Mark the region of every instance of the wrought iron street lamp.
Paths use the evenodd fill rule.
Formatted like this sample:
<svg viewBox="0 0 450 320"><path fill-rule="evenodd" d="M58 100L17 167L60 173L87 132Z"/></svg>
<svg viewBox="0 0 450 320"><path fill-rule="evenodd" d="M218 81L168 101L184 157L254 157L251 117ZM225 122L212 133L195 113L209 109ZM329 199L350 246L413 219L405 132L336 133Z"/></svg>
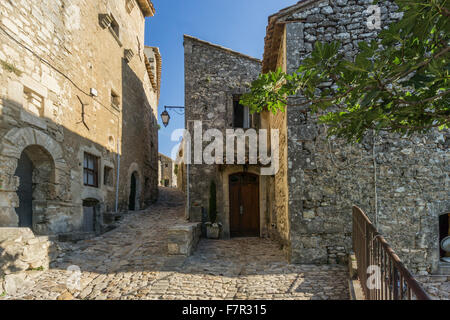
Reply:
<svg viewBox="0 0 450 320"><path fill-rule="evenodd" d="M168 112L167 113L167 109L185 109L185 107L181 107L175 106L177 107L171 106L165 106L165 110L161 113L161 118L164 126L167 127L170 121L170 117L171 118ZM181 113L176 112L179 114Z"/></svg>
<svg viewBox="0 0 450 320"><path fill-rule="evenodd" d="M165 110L164 110L161 115L162 121L164 126L167 127L169 123L170 119L170 117L169 113Z"/></svg>

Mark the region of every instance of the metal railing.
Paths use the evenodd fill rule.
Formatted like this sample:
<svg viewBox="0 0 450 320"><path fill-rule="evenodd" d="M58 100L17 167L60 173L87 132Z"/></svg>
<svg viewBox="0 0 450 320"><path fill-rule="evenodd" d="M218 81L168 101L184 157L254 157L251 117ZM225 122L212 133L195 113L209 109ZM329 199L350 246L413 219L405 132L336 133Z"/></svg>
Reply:
<svg viewBox="0 0 450 320"><path fill-rule="evenodd" d="M359 208L355 206L353 209L353 248L356 258L358 275L364 295L366 300L430 300L429 296L406 268L392 249L385 239L377 230L363 211Z"/></svg>

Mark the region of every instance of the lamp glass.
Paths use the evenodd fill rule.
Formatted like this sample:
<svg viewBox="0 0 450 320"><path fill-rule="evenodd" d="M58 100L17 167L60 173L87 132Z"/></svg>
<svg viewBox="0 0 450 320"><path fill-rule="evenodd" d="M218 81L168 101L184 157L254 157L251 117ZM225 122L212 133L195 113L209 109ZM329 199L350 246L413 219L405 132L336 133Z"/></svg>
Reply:
<svg viewBox="0 0 450 320"><path fill-rule="evenodd" d="M166 110L162 112L161 116L163 123L164 126L167 127L169 123L170 119L170 115L169 114Z"/></svg>

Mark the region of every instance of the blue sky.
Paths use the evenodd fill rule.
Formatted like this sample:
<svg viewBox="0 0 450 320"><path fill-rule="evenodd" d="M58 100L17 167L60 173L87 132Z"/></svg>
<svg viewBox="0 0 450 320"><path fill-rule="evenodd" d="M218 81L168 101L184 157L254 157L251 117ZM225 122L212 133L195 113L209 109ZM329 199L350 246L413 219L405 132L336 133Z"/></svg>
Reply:
<svg viewBox="0 0 450 320"><path fill-rule="evenodd" d="M263 53L265 32L269 16L288 6L295 4L299 0L153 0L156 10L155 17L147 18L145 45L160 47L163 60L161 94L158 110L158 121L161 126L159 133L159 152L171 157L171 150L178 142L172 142L170 138L173 130L184 128L184 116L169 110L171 120L167 129L162 126L160 115L165 105L174 106L184 106L184 61L183 34L187 34L234 50L258 58L262 58Z"/></svg>

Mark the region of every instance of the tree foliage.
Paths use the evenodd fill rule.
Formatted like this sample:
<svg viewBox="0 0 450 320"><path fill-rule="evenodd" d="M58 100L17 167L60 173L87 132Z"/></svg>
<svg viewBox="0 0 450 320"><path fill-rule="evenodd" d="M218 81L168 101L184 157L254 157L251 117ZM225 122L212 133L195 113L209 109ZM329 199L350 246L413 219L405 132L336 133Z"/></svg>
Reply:
<svg viewBox="0 0 450 320"><path fill-rule="evenodd" d="M316 42L314 49L310 56L303 60L301 66L293 74L287 74L279 70L262 75L252 83L251 92L243 96L241 103L250 107L253 112L260 112L266 109L274 113L285 110L287 103L287 97L299 94L306 99L301 105L310 106L312 112L323 112L319 120L329 126L329 134L345 138L350 141L359 141L368 130L385 130L409 135L426 132L432 128L447 129L450 123L449 55L450 9L449 0L395 0L404 17L380 32L377 40L359 43L359 53L351 61L347 59L340 43L336 42L328 43Z"/></svg>

